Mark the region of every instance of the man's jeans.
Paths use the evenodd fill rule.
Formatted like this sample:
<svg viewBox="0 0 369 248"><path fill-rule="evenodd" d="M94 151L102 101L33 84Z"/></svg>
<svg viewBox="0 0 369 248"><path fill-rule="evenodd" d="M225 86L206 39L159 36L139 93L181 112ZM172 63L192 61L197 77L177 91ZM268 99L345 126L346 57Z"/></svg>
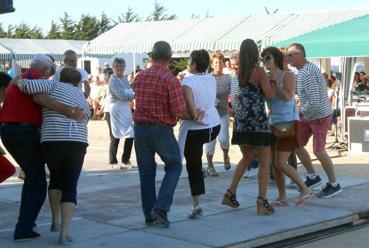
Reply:
<svg viewBox="0 0 369 248"><path fill-rule="evenodd" d="M40 140L40 131L33 125L29 123L1 123L1 138L4 145L9 152L25 173L25 177L21 195L21 200L18 220L15 232L18 233L25 233L30 232L35 224L35 221L46 198L47 186L44 162L42 158Z"/></svg>
<svg viewBox="0 0 369 248"><path fill-rule="evenodd" d="M182 167L180 157L179 147L171 126L165 125L135 124L134 128L135 136L135 147L140 179L142 207L146 220L150 219L152 210L161 210L165 212L169 211L177 184L181 173ZM156 174L156 170L155 153L157 153L165 164L165 174L157 198L156 195L155 180Z"/></svg>

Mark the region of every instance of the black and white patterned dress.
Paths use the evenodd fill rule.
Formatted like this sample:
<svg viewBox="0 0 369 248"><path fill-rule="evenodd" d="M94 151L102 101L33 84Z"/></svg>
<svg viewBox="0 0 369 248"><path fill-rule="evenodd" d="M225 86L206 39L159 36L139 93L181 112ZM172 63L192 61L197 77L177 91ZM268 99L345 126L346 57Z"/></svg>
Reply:
<svg viewBox="0 0 369 248"><path fill-rule="evenodd" d="M240 102L237 109L235 114L235 118L232 141L232 144L263 147L271 146L271 132L268 123L268 119L266 114L265 103L264 95L260 85L251 83L246 83L246 85L240 87Z"/></svg>

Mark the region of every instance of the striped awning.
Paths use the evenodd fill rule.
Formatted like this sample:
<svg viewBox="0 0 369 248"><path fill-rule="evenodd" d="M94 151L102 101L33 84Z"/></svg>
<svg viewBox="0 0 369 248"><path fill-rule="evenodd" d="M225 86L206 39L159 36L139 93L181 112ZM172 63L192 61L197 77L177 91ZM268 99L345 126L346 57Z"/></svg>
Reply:
<svg viewBox="0 0 369 248"><path fill-rule="evenodd" d="M224 52L238 50L242 41L247 38L251 38L259 42L265 46L284 40L298 36L306 33L350 20L357 17L369 15L369 8L336 10L314 12L294 13L284 13L268 15L251 15L239 17L210 17L199 19L194 19L182 21L178 20L151 22L125 23L120 24L91 41L83 48L85 54L113 54L117 52L150 52L154 43L159 40L164 40L170 43L174 53L182 54L198 49L205 49L209 51L219 51Z"/></svg>

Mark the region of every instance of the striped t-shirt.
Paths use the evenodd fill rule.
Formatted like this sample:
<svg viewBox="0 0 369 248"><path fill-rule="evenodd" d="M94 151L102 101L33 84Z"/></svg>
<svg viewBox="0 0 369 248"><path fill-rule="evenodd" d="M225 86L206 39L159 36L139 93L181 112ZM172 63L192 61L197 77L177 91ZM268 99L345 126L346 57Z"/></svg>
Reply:
<svg viewBox="0 0 369 248"><path fill-rule="evenodd" d="M108 86L109 88L110 99L110 103L121 101L129 101L133 99L133 91L128 81L126 76L121 78L115 75L111 75Z"/></svg>
<svg viewBox="0 0 369 248"><path fill-rule="evenodd" d="M88 143L87 134L87 120L80 122L71 119L66 116L48 108L44 107L42 111L41 142L54 141L71 141ZM55 80L29 80L23 79L21 86L22 91L28 94L36 94L41 93L48 94L52 99L71 107L81 107L88 116L88 120L90 116L90 110L87 102L80 88L72 86L71 84L59 82Z"/></svg>
<svg viewBox="0 0 369 248"><path fill-rule="evenodd" d="M314 64L309 62L304 65L304 67L298 71L297 80L297 92L301 106L301 111L303 115L306 120L314 120L326 117L332 113L328 96L325 83L321 72L319 68Z"/></svg>
<svg viewBox="0 0 369 248"><path fill-rule="evenodd" d="M216 80L217 84L217 94L216 96L217 100L216 105L217 103L217 109L220 116L227 114L228 102L228 96L230 95L231 91L231 82L232 80L230 75L228 74L224 74L221 76L214 76Z"/></svg>

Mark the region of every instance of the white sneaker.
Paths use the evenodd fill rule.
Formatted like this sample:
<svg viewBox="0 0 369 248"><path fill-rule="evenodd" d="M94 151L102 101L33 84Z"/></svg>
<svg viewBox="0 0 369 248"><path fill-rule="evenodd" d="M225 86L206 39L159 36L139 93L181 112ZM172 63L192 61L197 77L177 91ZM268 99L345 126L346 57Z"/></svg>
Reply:
<svg viewBox="0 0 369 248"><path fill-rule="evenodd" d="M245 177L246 178L252 178L257 177L258 173L258 168L252 168L246 172Z"/></svg>

